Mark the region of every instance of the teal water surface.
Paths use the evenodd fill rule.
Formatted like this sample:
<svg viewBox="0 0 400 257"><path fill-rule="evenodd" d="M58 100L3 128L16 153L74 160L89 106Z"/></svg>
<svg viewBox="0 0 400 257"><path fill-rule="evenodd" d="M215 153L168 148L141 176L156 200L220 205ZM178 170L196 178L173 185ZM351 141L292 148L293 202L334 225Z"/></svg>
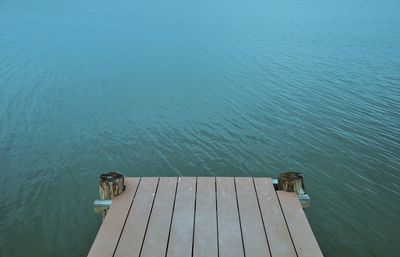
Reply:
<svg viewBox="0 0 400 257"><path fill-rule="evenodd" d="M91 204L98 196L97 177L102 171L119 170L130 176L225 175L232 176L275 176L281 171L294 170L304 173L307 189L312 198L312 206L306 213L325 256L330 257L400 256L400 0L334 0L330 1L276 0L169 0L128 1L80 0L0 0L0 256L86 256L101 222L100 217L93 213Z"/></svg>

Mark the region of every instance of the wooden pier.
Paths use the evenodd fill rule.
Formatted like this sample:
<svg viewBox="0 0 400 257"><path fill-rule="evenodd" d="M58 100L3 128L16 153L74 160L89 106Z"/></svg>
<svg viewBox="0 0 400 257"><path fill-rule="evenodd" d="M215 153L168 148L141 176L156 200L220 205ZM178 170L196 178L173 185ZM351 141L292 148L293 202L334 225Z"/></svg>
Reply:
<svg viewBox="0 0 400 257"><path fill-rule="evenodd" d="M126 191L113 199L110 207L91 248L88 256L95 257L193 257L318 257L323 256L296 194L283 191L276 191L270 178L232 177L132 177L125 179Z"/></svg>

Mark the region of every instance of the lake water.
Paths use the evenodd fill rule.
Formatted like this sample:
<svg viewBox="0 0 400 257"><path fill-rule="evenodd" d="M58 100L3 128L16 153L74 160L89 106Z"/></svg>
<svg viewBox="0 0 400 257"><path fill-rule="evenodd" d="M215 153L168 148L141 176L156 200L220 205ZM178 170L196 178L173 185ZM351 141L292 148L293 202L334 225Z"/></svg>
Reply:
<svg viewBox="0 0 400 257"><path fill-rule="evenodd" d="M101 218L92 211L92 201L98 197L98 173L111 170L122 171L128 176L226 175L233 176L275 176L283 171L292 170L303 172L307 189L312 198L312 206L306 213L325 256L336 257L400 256L400 0L334 0L330 1L278 0L212 0L128 1L82 0L56 1L0 0L0 214L0 256L86 256L101 223Z"/></svg>

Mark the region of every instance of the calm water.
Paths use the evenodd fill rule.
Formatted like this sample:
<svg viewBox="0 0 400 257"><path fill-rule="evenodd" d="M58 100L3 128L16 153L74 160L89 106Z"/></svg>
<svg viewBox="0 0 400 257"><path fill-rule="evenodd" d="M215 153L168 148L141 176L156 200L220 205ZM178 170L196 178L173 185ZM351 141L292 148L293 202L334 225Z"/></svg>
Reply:
<svg viewBox="0 0 400 257"><path fill-rule="evenodd" d="M86 256L100 224L100 217L92 212L92 200L98 197L97 177L102 171L119 170L130 176L222 175L255 176L275 176L281 171L294 170L303 172L313 203L307 214L325 256L337 257L400 256L400 2L396 0L383 1L355 0L310 1L284 0L202 0L140 1L70 0L56 1L0 0L0 235L0 256Z"/></svg>

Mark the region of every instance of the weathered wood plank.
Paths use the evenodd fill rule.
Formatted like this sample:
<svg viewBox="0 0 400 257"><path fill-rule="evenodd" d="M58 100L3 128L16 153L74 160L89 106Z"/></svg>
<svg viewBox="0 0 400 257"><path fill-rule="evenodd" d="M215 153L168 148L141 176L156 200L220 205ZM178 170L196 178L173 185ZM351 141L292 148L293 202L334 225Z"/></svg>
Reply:
<svg viewBox="0 0 400 257"><path fill-rule="evenodd" d="M282 191L277 191L277 194L291 235L298 257L322 257L323 255L319 247L315 237L310 226L296 194L288 192Z"/></svg>
<svg viewBox="0 0 400 257"><path fill-rule="evenodd" d="M197 180L196 208L195 219L195 230L193 250L193 257L218 257L218 247L217 240L218 242L216 203L216 196L215 192L216 186L216 182L214 177L198 177Z"/></svg>
<svg viewBox="0 0 400 257"><path fill-rule="evenodd" d="M219 246L219 257L244 257L244 252L242 238L242 234L240 226L234 182L233 178L229 177L217 177L217 202L218 224L218 232L219 236L218 240Z"/></svg>
<svg viewBox="0 0 400 257"><path fill-rule="evenodd" d="M140 180L139 178L126 178L125 181L126 188L124 192L120 195L113 199L113 202L105 218L93 244L88 255L90 257L109 257L113 256L115 250L117 245L127 217L133 200L135 195L136 190Z"/></svg>
<svg viewBox="0 0 400 257"><path fill-rule="evenodd" d="M165 257L166 253L173 209L175 198L176 186L177 182L177 178L169 178L161 177L159 181L158 189L155 198L152 212L150 218L146 235L144 241L142 251L140 257Z"/></svg>
<svg viewBox="0 0 400 257"><path fill-rule="evenodd" d="M254 178L254 182L265 227L272 257L295 257L297 256L281 209L274 187L270 178Z"/></svg>
<svg viewBox="0 0 400 257"><path fill-rule="evenodd" d="M167 257L190 257L192 254L193 232L194 225L195 209L196 177L183 177L178 179L178 184L175 203L174 211L172 220L170 236L168 248Z"/></svg>
<svg viewBox="0 0 400 257"><path fill-rule="evenodd" d="M240 216L241 222L242 232L246 257L266 257L270 256L268 244L266 236L256 194L252 178L235 178L235 182Z"/></svg>
<svg viewBox="0 0 400 257"><path fill-rule="evenodd" d="M145 178L142 178L140 183L134 200L123 231L117 248L114 257L123 257L127 256L134 257L139 257L140 251L144 238L145 233L149 218L151 209L159 178L155 177L149 177Z"/></svg>

